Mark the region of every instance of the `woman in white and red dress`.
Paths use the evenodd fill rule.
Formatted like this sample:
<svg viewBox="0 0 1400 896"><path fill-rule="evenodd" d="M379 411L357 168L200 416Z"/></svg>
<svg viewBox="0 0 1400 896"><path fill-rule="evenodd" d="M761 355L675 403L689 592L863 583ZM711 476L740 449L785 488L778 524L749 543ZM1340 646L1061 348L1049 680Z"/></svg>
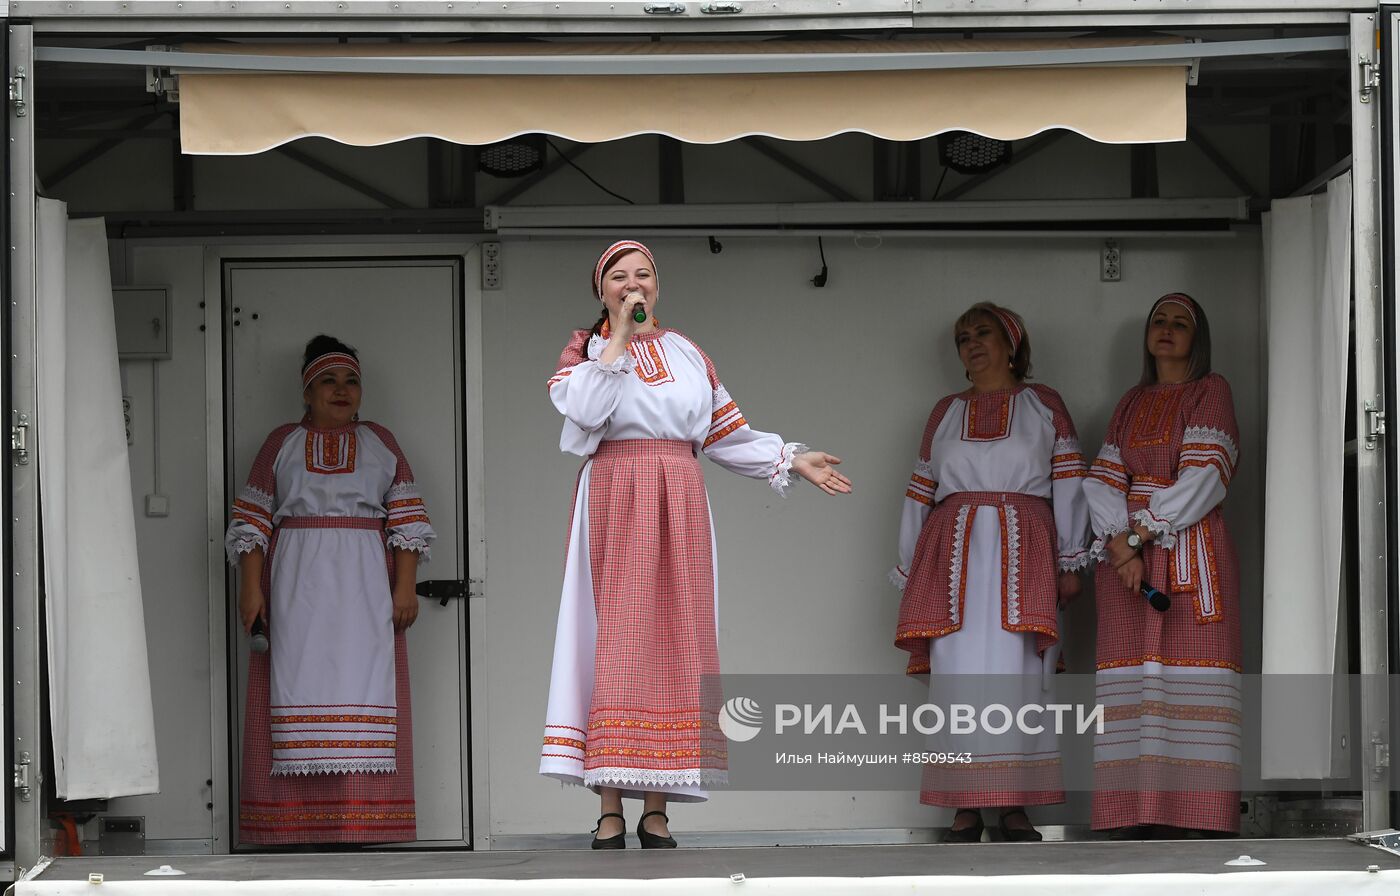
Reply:
<svg viewBox="0 0 1400 896"><path fill-rule="evenodd" d="M1206 315L1194 298L1173 292L1154 303L1145 326L1143 380L1119 401L1085 487L1091 508L1097 576L1097 701L1106 707L1106 729L1096 740L1092 826L1126 839L1179 836L1186 830L1227 835L1238 830L1241 647L1238 560L1220 509L1236 467L1239 438L1230 388L1223 377L1210 372L1210 334ZM1141 594L1143 582L1170 596L1170 609L1159 613Z"/></svg>
<svg viewBox="0 0 1400 896"><path fill-rule="evenodd" d="M256 458L247 484L234 504L225 549L241 573L239 611L246 632L258 621L266 626L271 652L250 654L241 784L239 837L246 844L378 843L416 840L408 660L403 632L417 618L416 571L435 536L412 473L392 434L382 426L357 420L362 395L356 351L331 337L317 336L306 347L302 378L306 417L272 431Z"/></svg>
<svg viewBox="0 0 1400 896"><path fill-rule="evenodd" d="M700 451L727 469L766 481L783 494L794 471L830 494L850 491L850 481L832 468L837 458L750 428L702 350L678 331L659 327L654 316L660 286L652 253L637 241L622 241L607 247L595 265L591 286L603 310L593 329L574 332L548 385L551 400L565 418L560 449L587 458L580 471L574 499L541 760L541 774L595 789L603 800L593 848L624 848L623 796L644 797L644 813L637 828L642 847L674 847L665 813L666 800L706 800L706 787L726 781L726 745L717 723L718 693L702 693L702 678L718 674L715 563L711 517L697 456Z"/></svg>
<svg viewBox="0 0 1400 896"><path fill-rule="evenodd" d="M899 563L890 576L903 592L895 644L909 652L908 674L930 673L933 702L947 702L951 687L960 704L1043 704L1042 683L1046 663L1053 672L1060 634L1057 606L1080 592L1079 570L1088 565L1088 512L1081 488L1085 466L1074 425L1058 393L1046 386L1024 383L1030 369L1030 344L1023 321L1014 311L982 302L965 312L954 325L955 344L972 387L939 400L930 415L904 503L899 542ZM957 809L946 840L977 843L985 830L980 807L998 807L998 826L1004 840L1041 840L1022 807L1064 802L1059 747L1053 730L1040 734L940 735L930 750L970 754L971 762L926 765L920 802Z"/></svg>

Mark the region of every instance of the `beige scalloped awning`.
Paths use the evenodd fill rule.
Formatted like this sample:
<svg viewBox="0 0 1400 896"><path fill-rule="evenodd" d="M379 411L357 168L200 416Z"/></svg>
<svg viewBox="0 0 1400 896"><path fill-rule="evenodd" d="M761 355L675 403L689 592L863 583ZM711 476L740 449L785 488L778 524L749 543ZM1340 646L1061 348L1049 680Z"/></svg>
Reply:
<svg viewBox="0 0 1400 896"><path fill-rule="evenodd" d="M946 131L970 131L1001 140L1021 139L1051 129L1068 129L1105 144L1183 141L1186 127L1185 64L1125 64L791 72L655 74L433 74L238 72L179 69L182 151L193 154L254 154L310 135L354 145L378 145L427 135L460 144L488 145L524 133L546 133L585 144L643 134L663 134L689 143L714 144L754 135L807 142L853 131L895 141L919 140ZM932 54L1034 51L1161 45L1172 40L1077 39L1009 41L877 41L577 44L573 43L409 45L186 45L186 52L355 58L370 68L387 57L613 57L644 70L659 57L707 55L774 59L773 54Z"/></svg>

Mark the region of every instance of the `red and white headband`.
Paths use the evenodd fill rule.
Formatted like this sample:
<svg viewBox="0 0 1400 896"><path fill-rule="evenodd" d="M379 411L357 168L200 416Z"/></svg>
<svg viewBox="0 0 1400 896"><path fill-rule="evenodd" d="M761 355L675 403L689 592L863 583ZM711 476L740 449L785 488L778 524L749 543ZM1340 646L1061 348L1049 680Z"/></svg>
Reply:
<svg viewBox="0 0 1400 896"><path fill-rule="evenodd" d="M1162 296L1155 302L1149 315L1149 320L1163 304L1176 304L1184 309L1194 325L1198 324L1197 316L1193 299L1183 293L1173 293Z"/></svg>
<svg viewBox="0 0 1400 896"><path fill-rule="evenodd" d="M651 252L646 246L639 242L632 240L623 240L610 245L601 255L595 267L593 282L596 297L602 298L602 277L609 264L618 256L625 253L635 251L642 253L647 259L654 276L656 272L656 266Z"/></svg>
<svg viewBox="0 0 1400 896"><path fill-rule="evenodd" d="M359 363L355 357L349 354L341 352L330 352L314 358L307 366L303 372L303 389L307 388L319 376L326 371L337 368L347 368L358 378L361 373Z"/></svg>
<svg viewBox="0 0 1400 896"><path fill-rule="evenodd" d="M1024 338L1024 333L1013 312L995 307L990 310L1001 323L1007 335L1011 350L1011 357L1015 357Z"/></svg>

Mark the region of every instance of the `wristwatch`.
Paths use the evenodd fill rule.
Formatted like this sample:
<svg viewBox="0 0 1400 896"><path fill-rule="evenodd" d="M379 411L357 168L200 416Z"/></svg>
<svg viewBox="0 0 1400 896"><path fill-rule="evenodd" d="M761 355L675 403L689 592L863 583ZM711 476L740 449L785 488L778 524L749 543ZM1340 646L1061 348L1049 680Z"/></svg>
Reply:
<svg viewBox="0 0 1400 896"><path fill-rule="evenodd" d="M1126 543L1129 548L1135 551L1140 551L1145 543L1142 536L1135 531L1129 530L1126 539Z"/></svg>

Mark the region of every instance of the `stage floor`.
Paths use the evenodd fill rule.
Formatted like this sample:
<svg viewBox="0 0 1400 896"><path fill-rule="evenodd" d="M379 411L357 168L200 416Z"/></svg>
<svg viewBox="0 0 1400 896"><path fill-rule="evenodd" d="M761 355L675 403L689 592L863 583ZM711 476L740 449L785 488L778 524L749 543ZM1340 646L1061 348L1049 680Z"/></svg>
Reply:
<svg viewBox="0 0 1400 896"><path fill-rule="evenodd" d="M875 893L950 890L989 892L1058 892L1082 894L1111 889L1184 896L1188 893L1314 894L1332 888L1348 894L1400 892L1400 855L1342 839L1120 842L1059 842L1012 844L716 848L607 852L568 850L453 852L390 852L154 857L85 857L56 859L33 880L19 882L16 894L129 893L304 893L469 892L473 893L736 892L736 886L768 893ZM186 874L175 878L145 875L165 863ZM1231 866L1224 863L1245 854L1264 861L1265 865ZM93 890L89 875L102 875L102 890Z"/></svg>

